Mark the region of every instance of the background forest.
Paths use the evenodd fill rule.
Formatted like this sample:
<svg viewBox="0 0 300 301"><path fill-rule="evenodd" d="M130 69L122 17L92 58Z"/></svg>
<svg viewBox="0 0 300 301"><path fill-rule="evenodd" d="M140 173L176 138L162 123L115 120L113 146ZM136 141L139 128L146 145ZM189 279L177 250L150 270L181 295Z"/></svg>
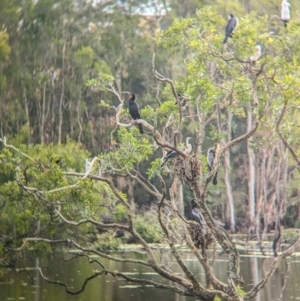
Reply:
<svg viewBox="0 0 300 301"><path fill-rule="evenodd" d="M156 79L153 73L153 53L155 53L155 69L174 82L177 90L194 101L197 95L194 88L187 83L189 71L184 51L175 56L171 47L183 42L169 37L168 41L159 40L161 32L168 29L176 18L188 18L196 16L196 11L207 5L224 18L219 20L220 38L223 34L228 14L232 13L241 18L248 13L257 12L252 17L253 23L261 16L268 15L270 20L266 21L264 31L279 30L282 26L279 16L281 2L276 0L212 1L189 0L181 1L140 1L2 0L0 4L0 137L6 137L8 144L13 145L57 173L40 175L38 168L24 163L23 167L28 173L16 169L20 161L12 151L2 149L0 178L1 202L1 227L7 231L5 237L17 232L21 238L30 232L30 225L44 217L47 221L45 205L39 207L10 180L19 172L21 181L32 182L34 187L53 187L66 181L60 173L60 168L69 172L84 172L85 158L110 154L127 140L129 148L133 148L144 155L131 163L138 174L151 178L151 163L164 155L161 151L151 151L141 144L146 138L133 139L132 131L122 129L116 134L115 109L119 102L115 94L91 84L99 73L114 76L116 92L135 91L143 115L155 120L152 110L159 104L169 101L169 105L161 108L161 118L158 122L167 122L173 99L168 86ZM254 233L258 227L266 232L275 229L277 216L285 228L300 227L298 220L300 215L297 165L278 136L274 134L274 118L278 118L278 109L273 108L252 138L233 147L221 158L218 171L218 185L209 190L207 202L214 218L232 232L238 231L246 233L249 228ZM240 135L252 126L249 108L235 95L219 101L219 105L209 104L209 98L215 101L219 96L208 83L199 79L197 84L202 84L202 97L207 98L205 124L202 129L200 153L205 161L206 151L217 142L224 142ZM109 195L104 186L86 181L84 191L73 192L62 197L72 199L69 214L73 218L91 210L98 212L101 220L110 219L112 215L103 202ZM145 193L142 186L134 177L111 170L116 187L125 193L131 205L140 213L148 212L143 218L147 221L151 205L155 200L152 194ZM296 101L283 121L283 128L290 142L298 144L298 115ZM190 201L192 194L188 186L179 184L176 198L179 206L186 216L190 217ZM197 118L184 120L179 140L184 142L187 136L192 136L192 144L196 143ZM290 1L292 9L292 18L297 19L296 1ZM116 207L114 214L122 221L122 208ZM147 233L150 240L158 240L155 228L152 234ZM189 114L197 114L194 108L187 106ZM45 231L59 232L59 230L46 226ZM247 33L251 36L251 21L248 21ZM291 55L289 59L299 65L299 60ZM252 53L252 49L245 50L245 56ZM121 155L114 153L115 158L123 159ZM265 50L263 44L263 53L268 54L270 48ZM55 166L59 159L62 167ZM220 105L231 108L225 111ZM159 184L158 180L154 178L153 183Z"/></svg>

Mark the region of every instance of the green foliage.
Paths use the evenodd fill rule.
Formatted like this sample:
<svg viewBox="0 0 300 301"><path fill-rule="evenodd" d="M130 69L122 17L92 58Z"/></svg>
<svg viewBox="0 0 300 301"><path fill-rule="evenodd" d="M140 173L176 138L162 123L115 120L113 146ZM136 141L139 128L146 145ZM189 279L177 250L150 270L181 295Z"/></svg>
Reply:
<svg viewBox="0 0 300 301"><path fill-rule="evenodd" d="M149 164L152 166L147 170L147 173L149 180L153 179L157 174L161 172L161 170L160 166L162 162L161 163L161 159L157 158Z"/></svg>
<svg viewBox="0 0 300 301"><path fill-rule="evenodd" d="M98 235L97 241L95 244L96 249L100 250L101 251L108 251L117 250L119 247L121 243L121 240L119 239L114 237L115 235L116 234L112 231L110 230L100 235Z"/></svg>
<svg viewBox="0 0 300 301"><path fill-rule="evenodd" d="M86 85L89 87L96 87L104 90L107 86L111 86L113 83L114 77L108 74L103 73L99 73L97 78L93 79L87 81Z"/></svg>
<svg viewBox="0 0 300 301"><path fill-rule="evenodd" d="M114 207L113 218L114 216L114 221L117 222L123 221L127 216L127 212L125 206L122 204L118 204L118 205Z"/></svg>
<svg viewBox="0 0 300 301"><path fill-rule="evenodd" d="M236 287L238 296L242 297L246 295L246 293L244 289L239 285Z"/></svg>
<svg viewBox="0 0 300 301"><path fill-rule="evenodd" d="M148 156L153 153L152 146L147 138L142 138L138 135L135 134L139 131L135 126L128 131L128 130L124 128L120 128L118 131L119 148L116 148L115 150L105 154L100 154L101 160L101 165L103 169L112 172L125 173L133 168L136 164L148 159Z"/></svg>
<svg viewBox="0 0 300 301"><path fill-rule="evenodd" d="M295 224L295 228L300 229L300 220L297 220Z"/></svg>
<svg viewBox="0 0 300 301"><path fill-rule="evenodd" d="M4 32L5 31L0 31L0 62L3 61L7 60L9 55L11 51L11 48L9 44L8 43L9 36L8 33Z"/></svg>
<svg viewBox="0 0 300 301"><path fill-rule="evenodd" d="M114 203L116 198L106 184L100 183L94 184L88 179L83 181L78 178L65 175L66 171L73 171L84 172L85 158L89 157L89 153L82 149L81 145L70 141L65 145L53 145L45 146L39 145L26 147L19 145L19 149L27 155L7 148L1 152L0 159L1 170L0 175L0 200L2 208L0 212L0 224L3 235L10 238L12 244L19 246L23 237L37 235L41 229L45 238L53 239L60 238L64 239L78 237L84 237L84 233L90 229L86 226L82 226L74 233L67 224L62 224L56 213L57 205L60 204L62 214L68 219L97 218L96 211L100 215L102 211L98 207L103 202L109 205ZM27 246L39 254L51 251L48 244L37 242ZM106 202L108 197L111 202Z"/></svg>
<svg viewBox="0 0 300 301"><path fill-rule="evenodd" d="M290 244L294 243L299 237L298 233L296 233L298 232L292 229L287 229L289 230L285 230L283 234L283 239L289 243Z"/></svg>
<svg viewBox="0 0 300 301"><path fill-rule="evenodd" d="M153 220L157 218L152 214L154 213L150 211L150 212L137 216L136 220L135 221L135 227L137 232L144 238L146 242L151 243L158 243L162 242L163 238L163 235L162 230L158 223Z"/></svg>
<svg viewBox="0 0 300 301"><path fill-rule="evenodd" d="M94 54L93 49L89 46L83 46L74 53L74 60L77 66L83 70L84 73L88 68L92 66L94 58Z"/></svg>

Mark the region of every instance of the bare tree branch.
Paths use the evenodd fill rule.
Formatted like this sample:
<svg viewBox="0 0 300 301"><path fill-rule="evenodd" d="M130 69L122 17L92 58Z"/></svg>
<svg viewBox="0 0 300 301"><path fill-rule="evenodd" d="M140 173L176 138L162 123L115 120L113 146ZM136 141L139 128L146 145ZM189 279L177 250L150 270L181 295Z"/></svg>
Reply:
<svg viewBox="0 0 300 301"><path fill-rule="evenodd" d="M177 251L175 247L169 232L167 228L162 219L162 207L164 202L165 196L164 192L161 199L161 200L158 206L158 216L159 222L168 240L168 243L177 262L183 271L192 282L194 287L198 290L204 290L204 287L200 284L192 273L187 267L182 260Z"/></svg>
<svg viewBox="0 0 300 301"><path fill-rule="evenodd" d="M265 286L267 282L273 275L279 265L282 261L284 259L300 249L300 236L299 236L296 242L292 245L285 251L282 254L275 258L266 276L245 295L244 299L247 301L253 300L259 291Z"/></svg>
<svg viewBox="0 0 300 301"><path fill-rule="evenodd" d="M37 270L40 274L41 276L46 282L59 285L64 287L66 292L69 294L73 295L77 295L84 291L85 288L89 281L103 274L105 274L105 270L103 270L99 272L94 272L91 276L87 277L83 283L81 288L79 290L75 291L70 290L70 288L64 283L60 281L56 280L51 280L44 275L41 268L37 268Z"/></svg>
<svg viewBox="0 0 300 301"><path fill-rule="evenodd" d="M298 164L300 164L300 161L294 149L293 148L287 141L283 136L280 131L280 125L285 114L287 108L288 102L288 100L285 100L284 105L282 109L281 113L279 116L278 120L276 124L276 131L278 134L281 140L284 144L289 150L293 157L297 163Z"/></svg>

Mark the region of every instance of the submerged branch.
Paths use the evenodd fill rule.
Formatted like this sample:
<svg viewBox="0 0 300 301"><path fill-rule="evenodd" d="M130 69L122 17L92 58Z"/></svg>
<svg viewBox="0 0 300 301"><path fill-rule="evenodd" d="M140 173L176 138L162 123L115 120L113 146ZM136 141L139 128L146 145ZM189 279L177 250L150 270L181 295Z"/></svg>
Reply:
<svg viewBox="0 0 300 301"><path fill-rule="evenodd" d="M46 282L59 285L64 287L66 292L69 294L73 295L77 295L83 292L88 282L97 277L103 274L105 274L105 270L103 270L99 272L94 272L93 275L90 276L86 278L82 285L81 289L74 291L70 290L70 288L64 283L60 281L56 280L51 280L44 275L41 269L42 268L37 268L37 270L40 274L41 276Z"/></svg>

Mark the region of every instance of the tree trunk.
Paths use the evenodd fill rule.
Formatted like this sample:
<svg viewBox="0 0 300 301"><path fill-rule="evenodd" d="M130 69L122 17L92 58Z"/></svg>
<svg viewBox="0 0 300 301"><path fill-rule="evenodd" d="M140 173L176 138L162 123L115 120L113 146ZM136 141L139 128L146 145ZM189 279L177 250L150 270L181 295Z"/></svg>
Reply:
<svg viewBox="0 0 300 301"><path fill-rule="evenodd" d="M234 201L231 183L230 176L230 153L228 149L224 154L225 164L225 182L226 190L228 201L230 216L230 230L233 234L234 233L236 228L235 217L234 211L235 211L234 205Z"/></svg>
<svg viewBox="0 0 300 301"><path fill-rule="evenodd" d="M252 135L247 141L248 164L249 168L248 167L249 172L248 177L248 199L249 215L251 225L254 221L255 217L255 155L253 150L251 147L251 143L253 140ZM248 105L247 110L247 131L250 131L252 128L252 115L250 105Z"/></svg>
<svg viewBox="0 0 300 301"><path fill-rule="evenodd" d="M29 112L28 103L26 90L24 87L23 92L23 96L25 103L25 110L27 122L28 127L27 132L28 132L27 139L27 144L31 143L30 142L30 119Z"/></svg>
<svg viewBox="0 0 300 301"><path fill-rule="evenodd" d="M236 226L235 216L234 211L235 213L234 200L233 193L231 184L230 159L230 151L229 149L224 152L224 156L225 178L225 182L227 198L229 210L228 209L229 214L230 226L230 230L233 234L235 232ZM219 131L223 131L222 126L221 113L219 105L217 105L218 127ZM231 133L232 123L232 113L228 111L228 128L230 129L230 133ZM221 143L226 144L225 138L224 140L223 138ZM231 134L228 138L230 140L231 138ZM226 222L227 220L227 213L226 215Z"/></svg>
<svg viewBox="0 0 300 301"><path fill-rule="evenodd" d="M58 115L59 119L58 128L58 144L61 144L62 138L62 131L63 113L63 109L64 91L65 85L64 81L65 65L65 57L66 43L67 39L66 39L64 23L64 17L63 19L63 39L62 58L62 68L61 72L62 80L61 93L59 105L59 110Z"/></svg>

